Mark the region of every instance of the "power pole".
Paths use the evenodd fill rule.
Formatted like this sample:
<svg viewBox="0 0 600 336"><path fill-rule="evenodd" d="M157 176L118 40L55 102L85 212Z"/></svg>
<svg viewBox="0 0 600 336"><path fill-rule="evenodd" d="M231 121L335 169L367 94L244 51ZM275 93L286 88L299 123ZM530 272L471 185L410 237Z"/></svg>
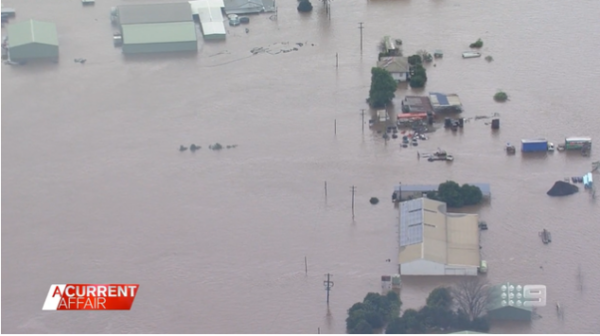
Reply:
<svg viewBox="0 0 600 336"><path fill-rule="evenodd" d="M355 193L356 187L354 186L351 187L352 195L352 218L354 219L355 216L354 211L354 207Z"/></svg>
<svg viewBox="0 0 600 336"><path fill-rule="evenodd" d="M336 53L336 70L338 67L338 53Z"/></svg>
<svg viewBox="0 0 600 336"><path fill-rule="evenodd" d="M337 121L338 120L334 119L334 135L338 134L337 133Z"/></svg>
<svg viewBox="0 0 600 336"><path fill-rule="evenodd" d="M363 108L361 113L362 117L362 132L364 135L364 119L365 111Z"/></svg>
<svg viewBox="0 0 600 336"><path fill-rule="evenodd" d="M327 292L327 304L329 304L329 294L330 290L333 286L334 284L330 279L332 275L328 273L326 275L328 280L324 281L324 285Z"/></svg>
<svg viewBox="0 0 600 336"><path fill-rule="evenodd" d="M359 25L360 33L360 47L361 53L362 55L363 47L363 23L361 22L359 23L360 27Z"/></svg>

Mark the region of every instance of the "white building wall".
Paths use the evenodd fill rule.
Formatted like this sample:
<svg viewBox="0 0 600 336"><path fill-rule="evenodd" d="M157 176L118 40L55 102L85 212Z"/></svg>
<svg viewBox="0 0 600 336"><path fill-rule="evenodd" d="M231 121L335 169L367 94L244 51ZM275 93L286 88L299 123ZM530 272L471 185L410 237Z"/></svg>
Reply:
<svg viewBox="0 0 600 336"><path fill-rule="evenodd" d="M445 275L445 265L427 260L420 259L422 260L418 260L403 264L401 264L401 275L431 275L435 276L440 275Z"/></svg>
<svg viewBox="0 0 600 336"><path fill-rule="evenodd" d="M402 264L400 268L401 272L401 275L426 276L442 276L446 275L465 276L478 276L478 271L477 267L467 266L450 266L422 259L423 260L418 260L408 263Z"/></svg>

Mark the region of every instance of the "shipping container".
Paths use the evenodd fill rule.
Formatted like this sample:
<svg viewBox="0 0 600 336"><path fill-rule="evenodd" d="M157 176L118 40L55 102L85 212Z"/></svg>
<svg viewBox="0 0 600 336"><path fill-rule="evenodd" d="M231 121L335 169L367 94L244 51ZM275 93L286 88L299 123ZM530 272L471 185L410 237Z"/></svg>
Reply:
<svg viewBox="0 0 600 336"><path fill-rule="evenodd" d="M574 149L582 149L582 148L585 143L589 143L591 144L592 139L589 137L571 137L565 139L565 149L569 150Z"/></svg>
<svg viewBox="0 0 600 336"><path fill-rule="evenodd" d="M544 139L524 139L526 140L522 140L522 152L531 152L548 151L548 141Z"/></svg>

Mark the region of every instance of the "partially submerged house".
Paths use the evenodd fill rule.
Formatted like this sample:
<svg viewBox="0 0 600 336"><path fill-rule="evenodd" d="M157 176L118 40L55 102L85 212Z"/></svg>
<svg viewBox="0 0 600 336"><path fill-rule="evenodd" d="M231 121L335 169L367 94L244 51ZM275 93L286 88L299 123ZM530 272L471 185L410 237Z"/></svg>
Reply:
<svg viewBox="0 0 600 336"><path fill-rule="evenodd" d="M39 59L46 59L54 61L58 60L59 55L58 36L56 26L54 23L31 20L15 23L8 26L8 56L10 60L17 62L22 62Z"/></svg>
<svg viewBox="0 0 600 336"><path fill-rule="evenodd" d="M513 320L528 321L532 319L532 308L524 297L524 288L523 286L510 283L505 283L491 288L490 289L488 311L489 318L495 320Z"/></svg>
<svg viewBox="0 0 600 336"><path fill-rule="evenodd" d="M205 40L221 40L225 39L227 34L224 22L223 12L224 4L223 0L198 0L189 2L191 6L194 17L197 17L200 23L202 33Z"/></svg>
<svg viewBox="0 0 600 336"><path fill-rule="evenodd" d="M478 214L469 214L447 213L445 203L425 198L420 198L400 203L399 210L400 214L399 233L400 250L399 255L399 267L401 276L407 275L422 276L437 276L450 275L477 276L480 263Z"/></svg>
<svg viewBox="0 0 600 336"><path fill-rule="evenodd" d="M187 51L197 51L197 36L190 2L182 3L147 4L139 5L124 5L118 7L118 20L121 30L123 45L122 50L124 54L153 53Z"/></svg>
<svg viewBox="0 0 600 336"><path fill-rule="evenodd" d="M410 66L406 57L395 56L391 57L382 57L377 63L377 67L387 70L397 82L406 82L409 78Z"/></svg>
<svg viewBox="0 0 600 336"><path fill-rule="evenodd" d="M224 7L226 15L233 14L241 15L246 14L254 14L266 12L276 12L275 0L224 0Z"/></svg>
<svg viewBox="0 0 600 336"><path fill-rule="evenodd" d="M435 112L428 96L407 96L401 101L402 107L402 111L405 113L425 113L430 114Z"/></svg>
<svg viewBox="0 0 600 336"><path fill-rule="evenodd" d="M457 94L444 94L440 93L430 92L429 96L431 104L435 112L443 112L447 111L452 112L462 112L462 104Z"/></svg>
<svg viewBox="0 0 600 336"><path fill-rule="evenodd" d="M394 188L394 193L395 199L400 200L409 200L422 197L429 192L437 191L440 185L428 184L420 184L406 185L402 184L398 185ZM477 186L481 190L483 198L491 199L491 189L490 184L486 183L469 183L467 184Z"/></svg>

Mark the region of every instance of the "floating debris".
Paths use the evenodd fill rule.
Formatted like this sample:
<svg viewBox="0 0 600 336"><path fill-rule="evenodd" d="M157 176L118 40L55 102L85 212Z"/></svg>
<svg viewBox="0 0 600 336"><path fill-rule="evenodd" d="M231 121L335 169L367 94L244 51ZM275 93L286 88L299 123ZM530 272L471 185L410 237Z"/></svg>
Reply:
<svg viewBox="0 0 600 336"><path fill-rule="evenodd" d="M376 203L380 203L379 202L378 198L374 197L370 198L370 203L373 205L378 204Z"/></svg>
<svg viewBox="0 0 600 336"><path fill-rule="evenodd" d="M485 59L487 62L491 62L493 61L493 57L488 55L488 56L485 57Z"/></svg>
<svg viewBox="0 0 600 336"><path fill-rule="evenodd" d="M179 150L182 152L187 150L188 148L182 145L181 144Z"/></svg>
<svg viewBox="0 0 600 336"><path fill-rule="evenodd" d="M194 145L196 144L191 144L190 149L193 153L194 152L197 150L201 149L201 147L199 146Z"/></svg>

